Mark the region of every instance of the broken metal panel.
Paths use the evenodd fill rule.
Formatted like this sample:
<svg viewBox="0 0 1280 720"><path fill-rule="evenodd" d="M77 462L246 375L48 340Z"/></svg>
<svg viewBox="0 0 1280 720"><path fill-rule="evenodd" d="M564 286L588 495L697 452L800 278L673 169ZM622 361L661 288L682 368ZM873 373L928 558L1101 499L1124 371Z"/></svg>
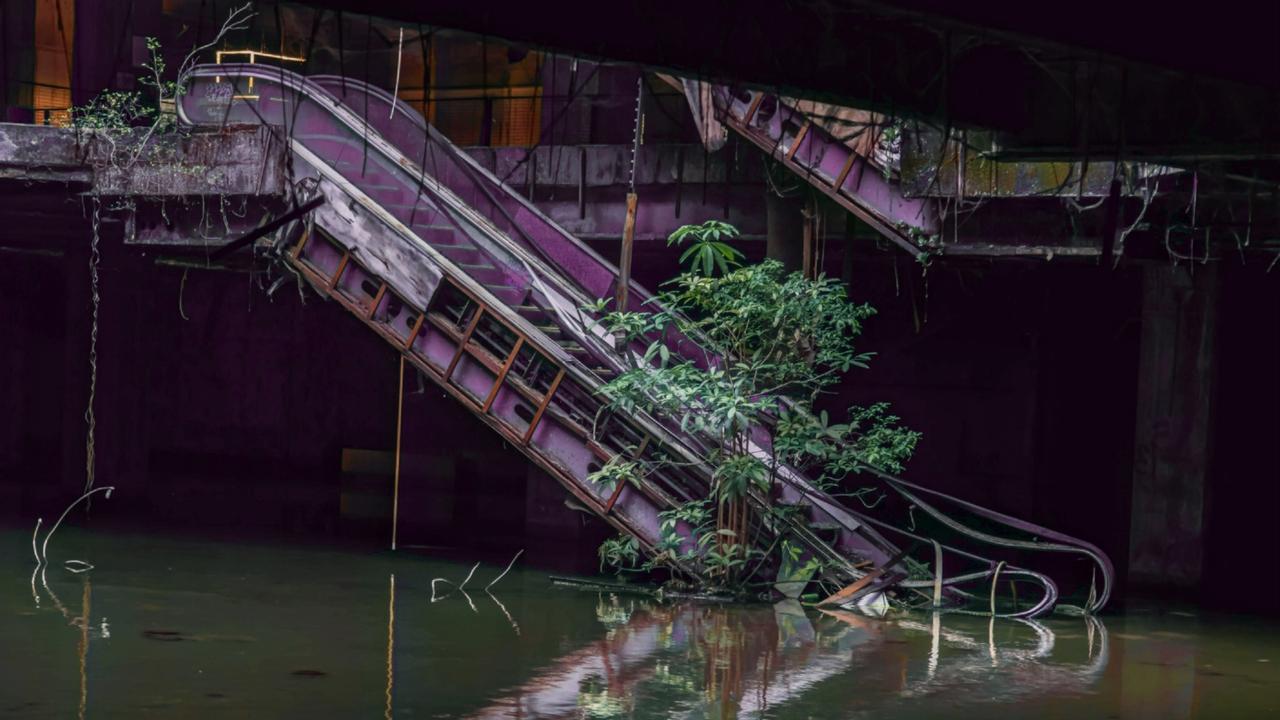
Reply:
<svg viewBox="0 0 1280 720"><path fill-rule="evenodd" d="M327 202L314 212L315 221L323 227L343 229L342 235L348 244L359 248L359 265L374 277L380 278L396 290L397 295L407 302L423 308L433 295L441 279L441 272L428 261L420 250L409 244L398 242L383 229L384 219L366 211L357 203ZM328 178L322 178L318 191L327 198L342 198L342 191Z"/></svg>
<svg viewBox="0 0 1280 720"><path fill-rule="evenodd" d="M907 198L883 169L875 167L869 158L787 103L785 99L771 93L717 86L713 92L723 122L823 193L913 255L921 255L919 240L936 235L940 228L937 208L930 200Z"/></svg>

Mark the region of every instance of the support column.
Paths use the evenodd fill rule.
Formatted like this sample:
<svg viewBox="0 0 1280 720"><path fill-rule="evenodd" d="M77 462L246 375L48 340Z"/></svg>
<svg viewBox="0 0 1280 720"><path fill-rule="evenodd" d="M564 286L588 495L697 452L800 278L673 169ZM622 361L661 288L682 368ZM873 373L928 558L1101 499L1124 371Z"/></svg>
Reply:
<svg viewBox="0 0 1280 720"><path fill-rule="evenodd" d="M788 272L801 270L803 262L804 228L805 224L803 196L781 197L770 189L766 188L766 224L767 228L766 247L767 257L781 262Z"/></svg>
<svg viewBox="0 0 1280 720"><path fill-rule="evenodd" d="M1140 352L1129 552L1129 580L1134 586L1192 588L1199 584L1203 565L1205 488L1208 467L1215 361L1215 324L1220 282L1216 266L1196 266L1192 275L1187 268L1155 264L1144 269Z"/></svg>

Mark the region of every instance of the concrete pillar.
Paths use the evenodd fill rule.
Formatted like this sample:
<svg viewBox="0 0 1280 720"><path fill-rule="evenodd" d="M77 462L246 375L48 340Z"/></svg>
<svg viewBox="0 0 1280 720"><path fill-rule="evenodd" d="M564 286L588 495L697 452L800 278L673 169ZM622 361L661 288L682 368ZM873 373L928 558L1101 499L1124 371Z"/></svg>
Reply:
<svg viewBox="0 0 1280 720"><path fill-rule="evenodd" d="M802 196L782 197L766 187L766 253L768 258L780 261L788 272L801 270L803 258L804 214L804 200Z"/></svg>
<svg viewBox="0 0 1280 720"><path fill-rule="evenodd" d="M1205 487L1208 470L1215 359L1215 323L1220 284L1217 267L1196 265L1193 275L1187 268L1156 263L1144 269L1141 333L1129 552L1129 580L1134 586L1192 588L1199 584L1203 566Z"/></svg>

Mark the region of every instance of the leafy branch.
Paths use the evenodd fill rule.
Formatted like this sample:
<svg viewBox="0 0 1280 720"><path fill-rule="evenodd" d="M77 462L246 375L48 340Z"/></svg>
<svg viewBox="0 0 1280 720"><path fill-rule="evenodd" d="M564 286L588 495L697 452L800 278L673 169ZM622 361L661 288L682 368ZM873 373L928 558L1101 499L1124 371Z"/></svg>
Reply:
<svg viewBox="0 0 1280 720"><path fill-rule="evenodd" d="M815 404L850 370L867 367L873 355L855 348L865 320L875 313L869 305L850 302L841 283L824 277L813 279L787 272L775 261L741 266L742 254L724 242L738 234L729 224L713 221L672 232L670 245L690 244L681 259L690 269L666 283L653 312L604 313L599 322L629 346L644 347L636 367L617 376L600 389L608 411L629 414L644 412L678 423L682 431L710 440L710 494L660 514L662 538L655 556L643 562L616 542L601 550L602 561L619 560L630 570L653 569L675 559L697 564L723 588L745 588L778 544L761 547L761 527L780 532L796 508L768 502L753 523L745 498L771 498L781 463L809 471L823 489L839 490L847 478L866 468L900 472L921 436L903 427L885 403L849 408L846 417L834 422L826 411L814 412ZM593 480L615 487L617 482L636 481L671 467L671 460L643 460L619 455L591 476ZM698 339L704 356L695 360L675 353L665 339L674 335ZM776 557L764 566L811 572L807 559ZM771 438L774 456L760 456L752 433L764 429ZM796 546L784 541L781 552L793 553Z"/></svg>

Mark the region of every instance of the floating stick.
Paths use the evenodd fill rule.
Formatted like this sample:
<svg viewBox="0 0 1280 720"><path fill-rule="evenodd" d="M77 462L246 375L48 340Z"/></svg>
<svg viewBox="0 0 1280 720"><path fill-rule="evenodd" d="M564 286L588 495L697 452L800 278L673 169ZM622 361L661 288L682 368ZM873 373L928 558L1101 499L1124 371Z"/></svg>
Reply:
<svg viewBox="0 0 1280 720"><path fill-rule="evenodd" d="M523 553L523 549L520 549L512 559L504 571L487 585L483 588L487 591L507 574L513 566L518 557Z"/></svg>

